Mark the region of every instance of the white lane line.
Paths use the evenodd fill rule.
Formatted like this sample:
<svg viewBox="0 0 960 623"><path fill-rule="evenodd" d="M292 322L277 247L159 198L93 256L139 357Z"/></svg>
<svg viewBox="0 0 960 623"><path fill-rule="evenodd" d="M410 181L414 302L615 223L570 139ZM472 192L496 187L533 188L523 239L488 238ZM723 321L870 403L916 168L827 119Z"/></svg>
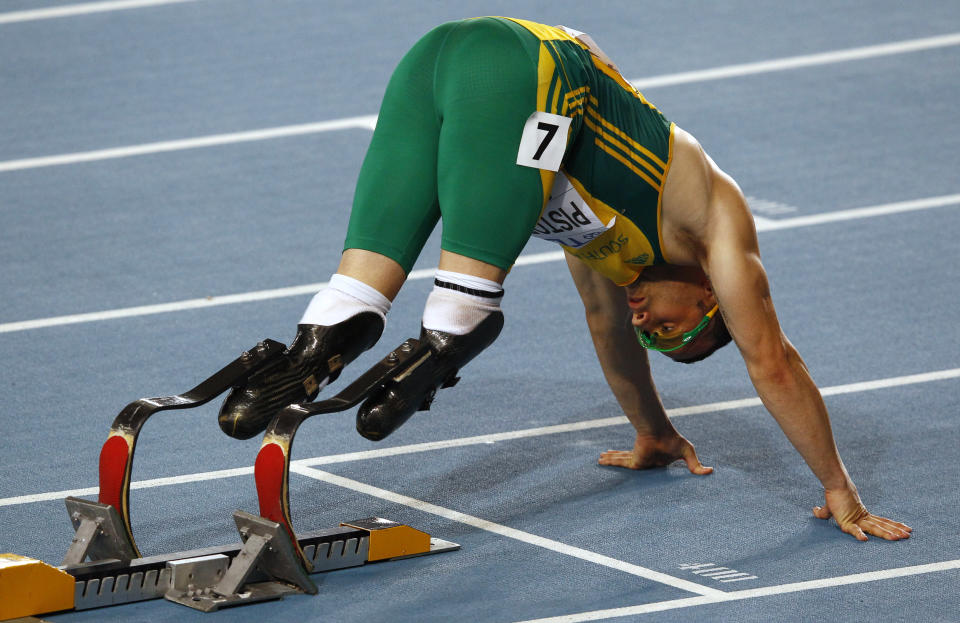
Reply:
<svg viewBox="0 0 960 623"><path fill-rule="evenodd" d="M519 623L577 623L638 615L703 605L737 601L833 587L864 583L960 569L960 559L927 564L826 578L815 580L736 591L727 592L719 596L705 596L664 601L625 607L601 610L523 621Z"/></svg>
<svg viewBox="0 0 960 623"><path fill-rule="evenodd" d="M394 456L543 436L628 424L628 420L624 415L549 426L423 443L300 459L291 462L292 467L306 467L375 459ZM960 378L960 368L820 388L824 396L842 395ZM251 466L146 480L136 481L131 484L131 489L142 489L225 478L253 474ZM670 418L756 407L763 405L758 397L667 409ZM56 500L69 496L97 495L97 487L93 487L0 498L0 507Z"/></svg>
<svg viewBox="0 0 960 623"><path fill-rule="evenodd" d="M81 323L125 318L206 308L218 306L314 294L328 283L326 281L311 284L229 295L218 296L103 311L69 315L0 324L0 333L5 333ZM524 255L517 259L516 265L528 265L563 260L563 251ZM407 279L412 280L433 279L436 269L419 269L410 272Z"/></svg>
<svg viewBox="0 0 960 623"><path fill-rule="evenodd" d="M217 296L111 310L4 323L0 324L0 334L80 323L109 320L211 307L313 294L326 285L326 281L311 284L229 295ZM897 213L960 205L960 193L943 196L798 217L774 221L760 217L756 218L758 232L771 231L886 215ZM514 266L532 265L563 260L565 255L561 250L520 256ZM434 269L412 270L407 280L429 279L433 277Z"/></svg>
<svg viewBox="0 0 960 623"><path fill-rule="evenodd" d="M502 536L583 560L701 595L721 596L725 592L686 580L573 546L440 506L401 494L376 487L354 480L316 469L302 466L291 466L291 471L314 479L345 488L442 517L450 521L461 523Z"/></svg>
<svg viewBox="0 0 960 623"><path fill-rule="evenodd" d="M175 312L226 305L284 298L314 294L327 285L327 281L316 283L229 295L216 296L143 306L38 319L0 324L0 333L16 332L26 330L88 322L126 318L147 315ZM531 265L563 260L564 256L562 250L542 253L523 255L516 260L515 266ZM410 272L407 279L412 280L433 279L436 269L418 269Z"/></svg>
<svg viewBox="0 0 960 623"><path fill-rule="evenodd" d="M769 231L801 227L880 216L950 206L960 204L960 193L936 197L891 203L861 208L779 219L756 218L758 231Z"/></svg>
<svg viewBox="0 0 960 623"><path fill-rule="evenodd" d="M131 482L131 489L135 490L152 488L221 479L233 477L253 475L254 471L252 467L235 468L145 480ZM47 501L55 501L71 496L96 496L100 492L98 487L83 488L4 498L0 499L0 507Z"/></svg>
<svg viewBox="0 0 960 623"><path fill-rule="evenodd" d="M184 311L223 305L281 298L316 293L326 282L312 284L238 294L185 300L167 303L132 307L96 312L77 314L0 324L0 333L4 333L89 322L127 318L145 315Z"/></svg>
<svg viewBox="0 0 960 623"><path fill-rule="evenodd" d="M376 120L375 114L336 120L270 128L185 139L167 141L122 147L0 162L0 172L88 162L223 145L303 135L338 130L358 128L369 129Z"/></svg>
<svg viewBox="0 0 960 623"><path fill-rule="evenodd" d="M374 129L377 115L367 115L336 120L185 139L43 157L27 158L0 162L0 172L78 163L229 144L353 128ZM671 74L634 80L633 84L642 89L718 79L847 61L858 60L879 56L924 50L960 44L960 33L949 34L878 45L727 66L704 70Z"/></svg>
<svg viewBox="0 0 960 623"><path fill-rule="evenodd" d="M631 81L639 90L682 84L714 80L845 62L952 46L960 44L960 32L942 35L861 47L741 64L637 79Z"/></svg>
<svg viewBox="0 0 960 623"><path fill-rule="evenodd" d="M314 294L321 288L327 285L327 281L316 283L230 295L216 296L158 304L79 314L0 324L0 333L6 333L47 327L116 319L205 308L217 306ZM412 270L407 280L431 279L435 273L435 269ZM536 256L529 256L529 263L536 263ZM550 258L541 261L553 261L552 253Z"/></svg>
<svg viewBox="0 0 960 623"><path fill-rule="evenodd" d="M195 0L117 0L111 1L85 3L38 9L0 13L0 24L5 24L48 19L139 8L197 1Z"/></svg>
<svg viewBox="0 0 960 623"><path fill-rule="evenodd" d="M960 377L960 368L910 375L857 383L828 387L821 390L822 395L831 396L862 392L936 381L946 380Z"/></svg>

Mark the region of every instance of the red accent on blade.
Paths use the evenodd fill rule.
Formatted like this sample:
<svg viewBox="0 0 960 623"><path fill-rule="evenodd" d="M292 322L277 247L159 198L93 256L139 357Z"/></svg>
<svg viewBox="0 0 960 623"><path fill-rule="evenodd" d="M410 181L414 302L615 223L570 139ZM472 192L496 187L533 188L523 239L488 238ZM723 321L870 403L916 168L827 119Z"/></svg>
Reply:
<svg viewBox="0 0 960 623"><path fill-rule="evenodd" d="M255 478L261 516L282 524L287 525L287 521L283 511L283 489L286 466L285 455L280 445L271 442L260 449L255 462Z"/></svg>
<svg viewBox="0 0 960 623"><path fill-rule="evenodd" d="M310 568L300 547L286 511L288 507L286 482L287 474L287 456L280 444L272 442L261 447L255 462L255 478L261 516L276 522L283 526L290 537L292 543L303 563Z"/></svg>
<svg viewBox="0 0 960 623"><path fill-rule="evenodd" d="M129 447L126 439L120 436L111 436L104 444L100 453L99 466L99 493L98 502L112 506L123 514L123 508L122 501L129 456Z"/></svg>

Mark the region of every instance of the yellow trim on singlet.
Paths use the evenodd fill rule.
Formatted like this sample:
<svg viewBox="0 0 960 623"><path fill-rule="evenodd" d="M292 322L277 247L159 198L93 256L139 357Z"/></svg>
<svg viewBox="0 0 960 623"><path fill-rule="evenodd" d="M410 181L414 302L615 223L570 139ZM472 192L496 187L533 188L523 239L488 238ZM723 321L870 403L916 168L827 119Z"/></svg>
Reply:
<svg viewBox="0 0 960 623"><path fill-rule="evenodd" d="M585 117L583 122L598 135L595 142L602 150L622 162L636 174L658 191L662 190L662 173L651 164L634 153L624 144L609 134L603 133L589 118ZM629 155L630 161L625 158L623 154ZM639 169L636 165L640 165L646 172ZM618 148L619 152L612 148ZM653 180L649 175L653 175Z"/></svg>
<svg viewBox="0 0 960 623"><path fill-rule="evenodd" d="M573 82L567 72L566 66L562 63L558 66L562 72L567 88L573 87ZM549 41L541 41L541 46L549 46L553 50L554 54L558 58L562 56L553 40ZM556 109L554 109L553 113L557 113Z"/></svg>
<svg viewBox="0 0 960 623"><path fill-rule="evenodd" d="M649 104L642 94L617 71L608 66L595 56L591 55L594 61L594 66L603 73L612 79L625 90L648 105Z"/></svg>
<svg viewBox="0 0 960 623"><path fill-rule="evenodd" d="M537 110L547 112L556 111L557 100L561 91L556 63L553 57L541 41L539 49L538 63ZM539 169L542 187L542 198L541 212L547 204L556 174L552 171ZM553 107L548 106L547 98L551 87L556 80L557 84L555 88ZM526 28L526 24L521 24Z"/></svg>
<svg viewBox="0 0 960 623"><path fill-rule="evenodd" d="M561 114L567 116L568 111L575 106L574 111L569 115L571 118L577 114L582 114L587 95L589 94L589 86L584 86L570 92L565 96Z"/></svg>
<svg viewBox="0 0 960 623"><path fill-rule="evenodd" d="M607 145L598 137L593 141L597 147L615 159L632 171L636 175L645 181L659 193L661 189L660 185L658 184L621 154L611 148Z"/></svg>
<svg viewBox="0 0 960 623"><path fill-rule="evenodd" d="M596 134L595 146L615 159L657 192L657 234L661 257L663 253L661 209L664 180L672 161L673 129L672 123L667 163L600 114L598 101L587 84L567 93L562 99L558 96L564 85L556 83L562 80L567 88L575 86L562 63L554 59L563 57L557 49L557 41L570 41L588 52L595 68L652 110L658 110L617 70L608 66L588 49L587 45L559 28L515 18L504 17L524 28L540 40L538 66L537 110L574 118L581 114L584 124ZM604 224L616 221L610 229L581 248L563 247L620 286L633 282L644 265L652 264L655 256L651 242L637 225L618 211L589 194L581 182L565 171L570 182ZM543 208L548 203L556 173L540 169L543 188Z"/></svg>
<svg viewBox="0 0 960 623"><path fill-rule="evenodd" d="M556 69L555 61L551 55L543 49L541 44L538 62L537 110L547 111L547 96L551 86L555 79Z"/></svg>
<svg viewBox="0 0 960 623"><path fill-rule="evenodd" d="M560 245L567 251L580 259L618 285L626 285L634 281L638 273L644 269L642 265L627 263L626 259L645 256L651 265L654 257L653 248L649 240L639 227L612 207L589 193L581 182L569 172L564 173L577 192L601 221L607 225L616 219L611 228L584 246L577 248Z"/></svg>
<svg viewBox="0 0 960 623"><path fill-rule="evenodd" d="M559 110L559 105L558 107L560 94L561 89L559 83L554 91L553 101L550 110L553 114L558 114Z"/></svg>
<svg viewBox="0 0 960 623"><path fill-rule="evenodd" d="M551 26L521 19L509 17L501 17L501 19L506 19L514 22L520 25L532 33L542 41L563 40L573 41L582 47L582 44L561 29Z"/></svg>
<svg viewBox="0 0 960 623"><path fill-rule="evenodd" d="M594 112L596 117L600 120L603 126L629 143L635 149L647 157L661 168L665 168L666 164L659 157L639 143L613 124L600 116L597 110L599 106L599 101L591 94L590 101L594 108L588 108L588 111Z"/></svg>
<svg viewBox="0 0 960 623"><path fill-rule="evenodd" d="M522 26L536 36L543 42L561 40L573 42L583 49L589 52L589 48L583 43L559 28L521 19L506 17L505 18ZM591 58L595 67L600 71L612 79L622 88L649 106L649 102L643 96L620 72L608 66L591 52Z"/></svg>

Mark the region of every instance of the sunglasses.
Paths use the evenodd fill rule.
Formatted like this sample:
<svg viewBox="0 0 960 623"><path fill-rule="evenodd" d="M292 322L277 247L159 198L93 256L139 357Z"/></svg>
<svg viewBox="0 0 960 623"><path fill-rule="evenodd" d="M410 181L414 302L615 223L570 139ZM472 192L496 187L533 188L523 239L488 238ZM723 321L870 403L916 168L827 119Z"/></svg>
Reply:
<svg viewBox="0 0 960 623"><path fill-rule="evenodd" d="M696 327L688 331L678 335L661 335L657 333L649 333L637 327L635 329L639 343L645 348L662 352L671 352L680 349L686 345L703 331L717 312L719 308L716 304L703 318Z"/></svg>

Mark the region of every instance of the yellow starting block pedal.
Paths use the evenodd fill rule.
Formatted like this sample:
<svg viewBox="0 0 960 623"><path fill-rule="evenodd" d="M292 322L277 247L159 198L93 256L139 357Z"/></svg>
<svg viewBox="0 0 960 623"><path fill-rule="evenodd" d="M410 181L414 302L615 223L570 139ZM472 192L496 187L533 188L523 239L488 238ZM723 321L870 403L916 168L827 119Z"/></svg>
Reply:
<svg viewBox="0 0 960 623"><path fill-rule="evenodd" d="M369 532L369 547L367 557L368 562L418 556L431 553L432 549L432 540L429 534L387 519L375 517L348 522L342 522L341 526L353 528Z"/></svg>
<svg viewBox="0 0 960 623"><path fill-rule="evenodd" d="M0 555L0 622L36 614L70 609L74 607L75 580L72 576L41 561L22 556L7 553Z"/></svg>

